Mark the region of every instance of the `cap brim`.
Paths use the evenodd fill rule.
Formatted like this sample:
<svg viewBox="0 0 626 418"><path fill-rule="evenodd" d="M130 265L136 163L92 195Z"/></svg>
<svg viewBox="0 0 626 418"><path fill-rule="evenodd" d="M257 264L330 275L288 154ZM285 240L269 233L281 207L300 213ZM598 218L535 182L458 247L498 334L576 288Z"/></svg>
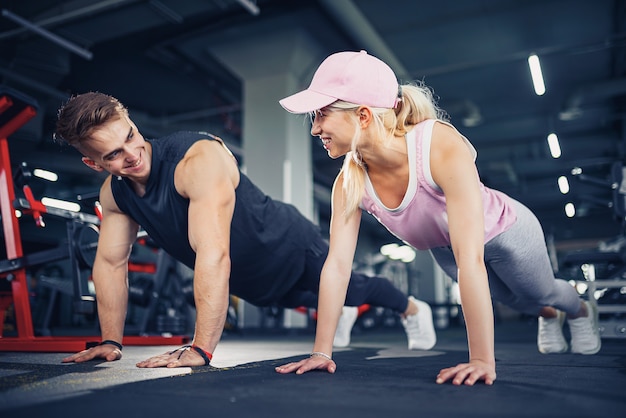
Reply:
<svg viewBox="0 0 626 418"><path fill-rule="evenodd" d="M300 114L312 112L327 106L336 101L337 98L309 90L305 90L287 97L279 101L280 105L286 110L291 113Z"/></svg>

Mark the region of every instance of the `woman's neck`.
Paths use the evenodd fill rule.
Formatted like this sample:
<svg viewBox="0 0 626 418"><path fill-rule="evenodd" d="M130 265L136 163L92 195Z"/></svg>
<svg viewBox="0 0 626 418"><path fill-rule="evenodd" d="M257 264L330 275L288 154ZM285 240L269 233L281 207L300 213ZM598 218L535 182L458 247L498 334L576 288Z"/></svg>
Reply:
<svg viewBox="0 0 626 418"><path fill-rule="evenodd" d="M357 149L363 161L368 168L368 172L385 171L395 170L408 164L407 144L404 136L396 136L387 142L381 141L371 142L364 144Z"/></svg>

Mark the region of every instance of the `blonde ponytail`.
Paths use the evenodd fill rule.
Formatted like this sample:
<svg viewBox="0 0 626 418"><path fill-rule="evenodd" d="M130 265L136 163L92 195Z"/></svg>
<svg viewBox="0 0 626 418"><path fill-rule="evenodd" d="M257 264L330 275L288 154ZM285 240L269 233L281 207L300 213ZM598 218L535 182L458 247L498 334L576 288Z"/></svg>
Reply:
<svg viewBox="0 0 626 418"><path fill-rule="evenodd" d="M448 115L437 106L432 89L421 83L419 84L406 84L401 86L402 95L402 99L396 109L393 109L396 116L396 125L394 134L404 135L415 125L425 120L430 119L448 120Z"/></svg>
<svg viewBox="0 0 626 418"><path fill-rule="evenodd" d="M347 221L352 216L359 206L363 196L365 184L365 167L358 154L356 151L350 151L345 157L340 174L343 174L343 187L342 191L345 199L345 206L344 217Z"/></svg>

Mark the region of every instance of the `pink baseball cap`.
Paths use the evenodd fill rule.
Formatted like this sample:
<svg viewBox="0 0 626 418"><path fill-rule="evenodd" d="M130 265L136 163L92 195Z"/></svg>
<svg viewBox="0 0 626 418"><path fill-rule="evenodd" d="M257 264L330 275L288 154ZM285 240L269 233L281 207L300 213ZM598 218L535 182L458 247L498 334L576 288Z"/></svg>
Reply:
<svg viewBox="0 0 626 418"><path fill-rule="evenodd" d="M307 89L287 97L279 101L280 105L289 112L298 114L311 112L323 108L338 100L344 101L356 104L382 108L393 108L398 104L399 88L397 79L393 71L386 63L362 50L358 52L341 52L330 55L320 65L314 75L310 85Z"/></svg>

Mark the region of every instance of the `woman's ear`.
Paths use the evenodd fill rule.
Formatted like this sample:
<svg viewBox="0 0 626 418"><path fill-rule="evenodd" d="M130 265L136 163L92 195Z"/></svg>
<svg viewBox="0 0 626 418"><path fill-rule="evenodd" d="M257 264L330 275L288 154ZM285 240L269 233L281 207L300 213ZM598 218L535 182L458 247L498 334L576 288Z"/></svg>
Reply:
<svg viewBox="0 0 626 418"><path fill-rule="evenodd" d="M359 120L360 127L363 129L367 128L371 122L373 117L372 112L370 108L365 106L361 106L357 109L357 113Z"/></svg>
<svg viewBox="0 0 626 418"><path fill-rule="evenodd" d="M104 169L91 159L87 157L82 157L82 162L90 168L98 172L100 172L104 171Z"/></svg>

